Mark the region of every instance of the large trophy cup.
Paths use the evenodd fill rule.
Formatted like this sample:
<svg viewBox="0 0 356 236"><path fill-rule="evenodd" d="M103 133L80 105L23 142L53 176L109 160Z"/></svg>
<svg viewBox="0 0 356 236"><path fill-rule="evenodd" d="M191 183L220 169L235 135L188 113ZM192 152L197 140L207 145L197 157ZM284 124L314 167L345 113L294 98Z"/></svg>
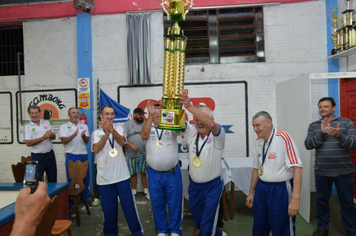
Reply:
<svg viewBox="0 0 356 236"><path fill-rule="evenodd" d="M180 99L180 94L184 88L185 58L185 50L187 42L187 37L186 37L178 24L182 19L184 20L186 15L193 5L193 0L184 2L183 0L170 0L172 1L162 0L161 5L167 15L168 19L172 19L173 26L168 29L167 35L164 36L164 45L165 49L164 60L163 88L162 105L159 128L173 130L182 130L185 126L185 114L181 104L179 103ZM186 10L185 8L189 3L189 6ZM165 7L168 6L168 11Z"/></svg>

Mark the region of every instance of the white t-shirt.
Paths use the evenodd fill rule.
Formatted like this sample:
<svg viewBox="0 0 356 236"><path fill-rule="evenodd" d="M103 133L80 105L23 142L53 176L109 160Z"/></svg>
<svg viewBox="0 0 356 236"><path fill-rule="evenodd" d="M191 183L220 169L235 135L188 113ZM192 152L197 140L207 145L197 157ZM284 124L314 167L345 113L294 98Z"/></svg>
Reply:
<svg viewBox="0 0 356 236"><path fill-rule="evenodd" d="M218 135L215 136L211 131L203 140L198 133L195 125L191 125L186 123L186 129L183 133L189 148L189 174L191 178L194 182L201 183L207 182L221 176L222 167L221 164L222 156L225 145L225 130L219 125L220 130ZM201 150L200 157L203 164L199 167L195 167L191 164L193 159L197 154L196 139L198 135L198 150ZM207 140L203 148L201 148L206 139Z"/></svg>
<svg viewBox="0 0 356 236"><path fill-rule="evenodd" d="M85 144L81 135L84 130L85 132L85 136L89 137L90 136L87 125L78 122L77 126L71 122L67 122L67 123L61 125L59 131L59 137L69 137L74 134L78 128L78 132L77 135L70 142L64 145L65 147L65 153L68 153L78 155L83 155L87 154L86 144Z"/></svg>
<svg viewBox="0 0 356 236"><path fill-rule="evenodd" d="M169 171L177 165L179 160L178 151L177 137L178 135L175 131L158 129L158 135L153 123L152 125L149 138L145 141L146 153L146 161L148 166L157 171ZM162 148L158 148L155 143L159 140L158 136L162 133L161 139L164 144Z"/></svg>
<svg viewBox="0 0 356 236"><path fill-rule="evenodd" d="M110 134L106 141L105 146L99 152L95 157L97 165L97 185L106 185L120 182L129 179L130 175L128 167L124 156L122 147L114 140L112 134ZM105 134L103 129L99 128L92 133L92 146L100 141ZM112 147L111 147L109 139L112 141L113 139L114 146L118 153L116 157L112 157L108 154ZM114 124L114 128L118 133L126 138L123 127Z"/></svg>
<svg viewBox="0 0 356 236"><path fill-rule="evenodd" d="M292 166L302 167L302 162L299 155L299 152L292 138L287 132L280 130L274 129L274 136L272 131L271 135L268 141L265 145L265 151L267 150L268 144L273 136L271 144L266 155L265 161L263 165L264 169L264 174L258 177L265 182L281 182L289 180L293 178L294 172ZM264 139L258 138L255 144L254 155L254 161L253 166L256 170L262 165L263 155L262 151L263 147Z"/></svg>
<svg viewBox="0 0 356 236"><path fill-rule="evenodd" d="M23 131L23 140L34 140L43 137L45 133L49 130L52 130L50 123L46 120L41 119L39 125L36 124L31 121L24 126ZM46 153L50 152L53 148L53 145L51 139L47 139L37 144L30 147L32 153L38 153L36 154L42 153Z"/></svg>

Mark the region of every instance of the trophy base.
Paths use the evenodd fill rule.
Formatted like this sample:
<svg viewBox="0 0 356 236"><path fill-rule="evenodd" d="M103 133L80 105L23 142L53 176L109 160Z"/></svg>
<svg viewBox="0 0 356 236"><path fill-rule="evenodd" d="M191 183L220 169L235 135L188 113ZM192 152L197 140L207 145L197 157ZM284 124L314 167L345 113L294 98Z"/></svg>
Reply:
<svg viewBox="0 0 356 236"><path fill-rule="evenodd" d="M332 49L331 51L331 55L335 55L335 54L339 53L340 50L338 49Z"/></svg>
<svg viewBox="0 0 356 236"><path fill-rule="evenodd" d="M160 123L158 127L158 128L162 129L173 130L181 130L185 128L185 111L181 109L161 109L160 118Z"/></svg>

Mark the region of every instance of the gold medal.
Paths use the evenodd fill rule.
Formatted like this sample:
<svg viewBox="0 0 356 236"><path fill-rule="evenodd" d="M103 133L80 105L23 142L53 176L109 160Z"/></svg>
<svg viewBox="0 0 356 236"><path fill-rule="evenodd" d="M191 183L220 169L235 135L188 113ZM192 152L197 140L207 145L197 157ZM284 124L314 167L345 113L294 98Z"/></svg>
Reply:
<svg viewBox="0 0 356 236"><path fill-rule="evenodd" d="M164 142L162 140L158 140L156 143L156 145L158 148L162 148L164 146Z"/></svg>
<svg viewBox="0 0 356 236"><path fill-rule="evenodd" d="M114 148L112 148L109 153L110 156L113 157L117 156L118 153L116 149Z"/></svg>
<svg viewBox="0 0 356 236"><path fill-rule="evenodd" d="M192 165L197 168L198 168L202 165L202 161L200 157L196 156L192 159Z"/></svg>
<svg viewBox="0 0 356 236"><path fill-rule="evenodd" d="M260 176L262 176L264 172L264 168L263 165L261 165L258 170L259 177Z"/></svg>

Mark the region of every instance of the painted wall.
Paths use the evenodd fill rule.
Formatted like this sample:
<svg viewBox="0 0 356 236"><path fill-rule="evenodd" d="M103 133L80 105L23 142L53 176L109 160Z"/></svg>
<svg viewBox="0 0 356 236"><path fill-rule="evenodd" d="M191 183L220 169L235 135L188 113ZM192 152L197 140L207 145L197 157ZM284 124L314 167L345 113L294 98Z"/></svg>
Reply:
<svg viewBox="0 0 356 236"><path fill-rule="evenodd" d="M275 87L276 83L316 72L327 72L326 53L326 46L325 9L324 0L269 6L264 7L266 54L266 63L250 63L215 65L186 66L186 82L227 81L244 80L248 85L248 95L249 115L250 119L258 111L265 110L271 113L276 127L278 127L278 122L276 114L276 102ZM24 25L25 43L25 62L26 74L23 78L22 86L24 90L58 88L76 88L77 75L76 42L76 17L58 19L25 21ZM116 101L118 85L128 85L128 77L126 47L126 23L124 14L114 14L112 15L96 15L92 17L93 51L93 80L100 79L100 87ZM151 16L152 28L152 77L154 83L161 83L163 71L163 33L162 12L153 12ZM12 145L2 145L0 155L0 182L13 180L10 165L20 160L20 156L29 154L29 149L24 145L20 145L16 142ZM0 77L0 90L5 91L10 91L14 94L18 90L17 77ZM63 145L54 145L58 164L58 181L65 182L64 168ZM250 124L250 154L256 136ZM231 102L234 102L234 94L225 94L231 97ZM204 97L204 90L200 93ZM236 122L237 126L242 124ZM17 131L13 131L15 136Z"/></svg>

